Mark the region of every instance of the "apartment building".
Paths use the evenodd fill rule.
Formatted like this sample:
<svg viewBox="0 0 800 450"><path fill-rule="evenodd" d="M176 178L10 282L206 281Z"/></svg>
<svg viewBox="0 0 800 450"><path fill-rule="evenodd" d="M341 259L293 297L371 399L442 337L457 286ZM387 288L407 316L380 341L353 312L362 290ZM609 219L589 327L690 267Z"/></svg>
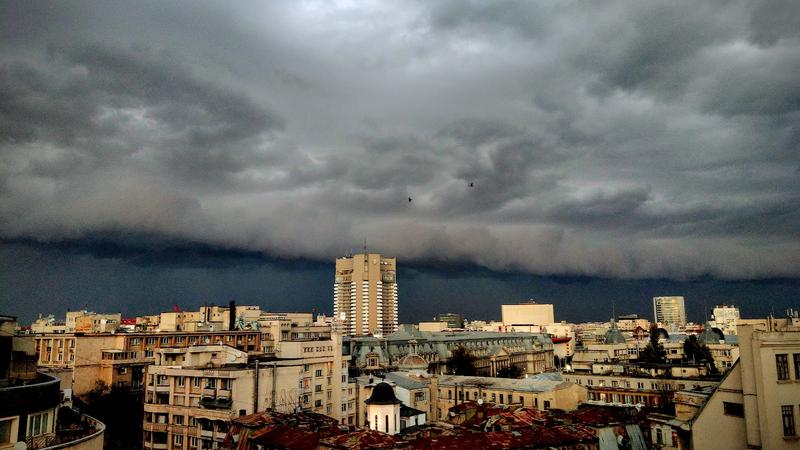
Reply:
<svg viewBox="0 0 800 450"><path fill-rule="evenodd" d="M659 324L668 325L676 327L682 326L686 324L685 302L683 296L661 296L657 297L653 297L654 321Z"/></svg>
<svg viewBox="0 0 800 450"><path fill-rule="evenodd" d="M364 253L337 259L336 262L333 301L334 318L340 323L344 333L352 336L371 335L387 335L397 330L398 322L396 267L396 259L381 256L380 254Z"/></svg>
<svg viewBox="0 0 800 450"><path fill-rule="evenodd" d="M186 348L166 348L158 350L155 363L147 368L144 411L144 449L207 449L219 447L232 419L267 409L287 413L299 410L318 413L332 417L342 424L353 424L355 420L355 390L347 375L347 362L341 356L341 338L335 334L331 339L284 342L276 344L275 356L257 359L240 350L224 345L197 346Z"/></svg>
<svg viewBox="0 0 800 450"><path fill-rule="evenodd" d="M154 362L155 351L160 348L179 348L200 345L224 344L246 352L259 353L262 348L260 331L222 331L220 332L175 332L157 333L153 332L123 333L63 333L47 334L34 336L38 353L38 366L46 368L67 368L73 370L73 391L75 395L85 395L97 386L98 381L108 387L115 387L129 389L136 391L141 390L144 380L144 367Z"/></svg>
<svg viewBox="0 0 800 450"><path fill-rule="evenodd" d="M797 424L800 406L800 318L781 319L769 318L765 321L752 324L738 325L740 358L711 393L694 392L695 404L691 407L679 408L676 400L676 417L662 416L650 417L654 433L653 442L661 449L706 449L713 448L738 449L760 449L767 450L800 448L800 430Z"/></svg>
<svg viewBox="0 0 800 450"><path fill-rule="evenodd" d="M658 378L646 376L636 376L624 373L614 374L579 373L571 372L562 374L564 380L586 387L588 391L588 402L594 404L620 406L633 406L638 405L655 409L661 409L669 407L673 402L674 393L681 390L696 389L719 385L719 379L705 379L698 377L699 373L695 368L676 368L676 371L670 370Z"/></svg>
<svg viewBox="0 0 800 450"><path fill-rule="evenodd" d="M713 325L721 330L725 335L736 335L737 333L736 327L741 317L739 309L733 305L723 305L725 304L715 306L712 311Z"/></svg>
<svg viewBox="0 0 800 450"><path fill-rule="evenodd" d="M102 450L105 426L95 419L72 410L65 404L61 389L59 378L35 370L36 350L32 337L14 335L17 319L11 316L0 315L0 449L10 449L27 448L31 449Z"/></svg>

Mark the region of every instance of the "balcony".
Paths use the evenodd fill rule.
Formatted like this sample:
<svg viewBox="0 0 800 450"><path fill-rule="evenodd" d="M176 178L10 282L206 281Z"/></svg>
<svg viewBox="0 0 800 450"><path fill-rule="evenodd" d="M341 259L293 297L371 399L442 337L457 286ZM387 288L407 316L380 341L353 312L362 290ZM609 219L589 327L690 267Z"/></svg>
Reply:
<svg viewBox="0 0 800 450"><path fill-rule="evenodd" d="M167 430L167 424L165 423L158 423L144 422L143 425L143 430L145 431L156 432L166 432Z"/></svg>
<svg viewBox="0 0 800 450"><path fill-rule="evenodd" d="M232 399L230 398L206 397L202 397L199 402L200 406L210 409L229 409L232 405Z"/></svg>
<svg viewBox="0 0 800 450"><path fill-rule="evenodd" d="M29 438L26 441L27 448L33 450L49 450L66 449L89 448L103 448L105 425L101 422L87 415L81 415L77 413L65 414L59 422L55 435L47 435L44 440L41 436L34 438Z"/></svg>
<svg viewBox="0 0 800 450"><path fill-rule="evenodd" d="M0 403L3 407L3 412L8 416L27 414L36 412L56 407L61 402L60 384L60 380L49 375L38 373L34 378L0 385Z"/></svg>

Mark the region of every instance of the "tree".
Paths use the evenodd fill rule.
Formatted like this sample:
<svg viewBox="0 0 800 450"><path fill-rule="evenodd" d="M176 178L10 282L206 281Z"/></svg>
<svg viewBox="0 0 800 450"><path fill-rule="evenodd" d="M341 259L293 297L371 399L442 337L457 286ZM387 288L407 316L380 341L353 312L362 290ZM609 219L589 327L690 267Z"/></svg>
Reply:
<svg viewBox="0 0 800 450"><path fill-rule="evenodd" d="M665 363L665 352L659 340L659 333L657 325L653 324L650 328L649 342L639 355L639 360L644 362L653 363Z"/></svg>
<svg viewBox="0 0 800 450"><path fill-rule="evenodd" d="M521 378L524 374L522 370L518 366L514 365L510 365L502 368L497 372L496 377L501 378L517 378L515 379Z"/></svg>
<svg viewBox="0 0 800 450"><path fill-rule="evenodd" d="M129 389L117 387L110 387L100 379L95 384L95 388L85 396L86 403L82 405L82 411L98 419L106 425L105 444L105 449L141 449L142 436L143 404L141 395L133 392ZM76 403L83 403L78 397Z"/></svg>
<svg viewBox="0 0 800 450"><path fill-rule="evenodd" d="M684 351L684 359L688 362L707 364L711 374L718 374L718 370L715 364L713 356L708 346L706 345L702 345L695 335L691 335L685 340L683 345Z"/></svg>
<svg viewBox="0 0 800 450"><path fill-rule="evenodd" d="M465 346L458 346L451 351L451 355L446 364L448 373L450 374L459 375L473 376L477 374L477 370L475 366L475 357Z"/></svg>

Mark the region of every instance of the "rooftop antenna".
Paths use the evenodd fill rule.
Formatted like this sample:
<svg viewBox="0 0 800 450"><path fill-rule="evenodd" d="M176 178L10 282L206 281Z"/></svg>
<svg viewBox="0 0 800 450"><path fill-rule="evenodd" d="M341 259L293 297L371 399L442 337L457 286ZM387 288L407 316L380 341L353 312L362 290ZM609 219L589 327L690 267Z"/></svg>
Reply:
<svg viewBox="0 0 800 450"><path fill-rule="evenodd" d="M367 240L365 236L364 240L363 251L364 249L364 254L367 255Z"/></svg>

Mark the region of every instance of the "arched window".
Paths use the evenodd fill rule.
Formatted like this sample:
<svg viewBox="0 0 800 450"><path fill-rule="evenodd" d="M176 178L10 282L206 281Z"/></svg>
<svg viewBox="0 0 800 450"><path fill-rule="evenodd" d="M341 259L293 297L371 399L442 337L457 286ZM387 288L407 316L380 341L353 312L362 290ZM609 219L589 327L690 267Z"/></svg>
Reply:
<svg viewBox="0 0 800 450"><path fill-rule="evenodd" d="M384 432L388 433L389 431L389 416L387 415L385 415L385 428Z"/></svg>

